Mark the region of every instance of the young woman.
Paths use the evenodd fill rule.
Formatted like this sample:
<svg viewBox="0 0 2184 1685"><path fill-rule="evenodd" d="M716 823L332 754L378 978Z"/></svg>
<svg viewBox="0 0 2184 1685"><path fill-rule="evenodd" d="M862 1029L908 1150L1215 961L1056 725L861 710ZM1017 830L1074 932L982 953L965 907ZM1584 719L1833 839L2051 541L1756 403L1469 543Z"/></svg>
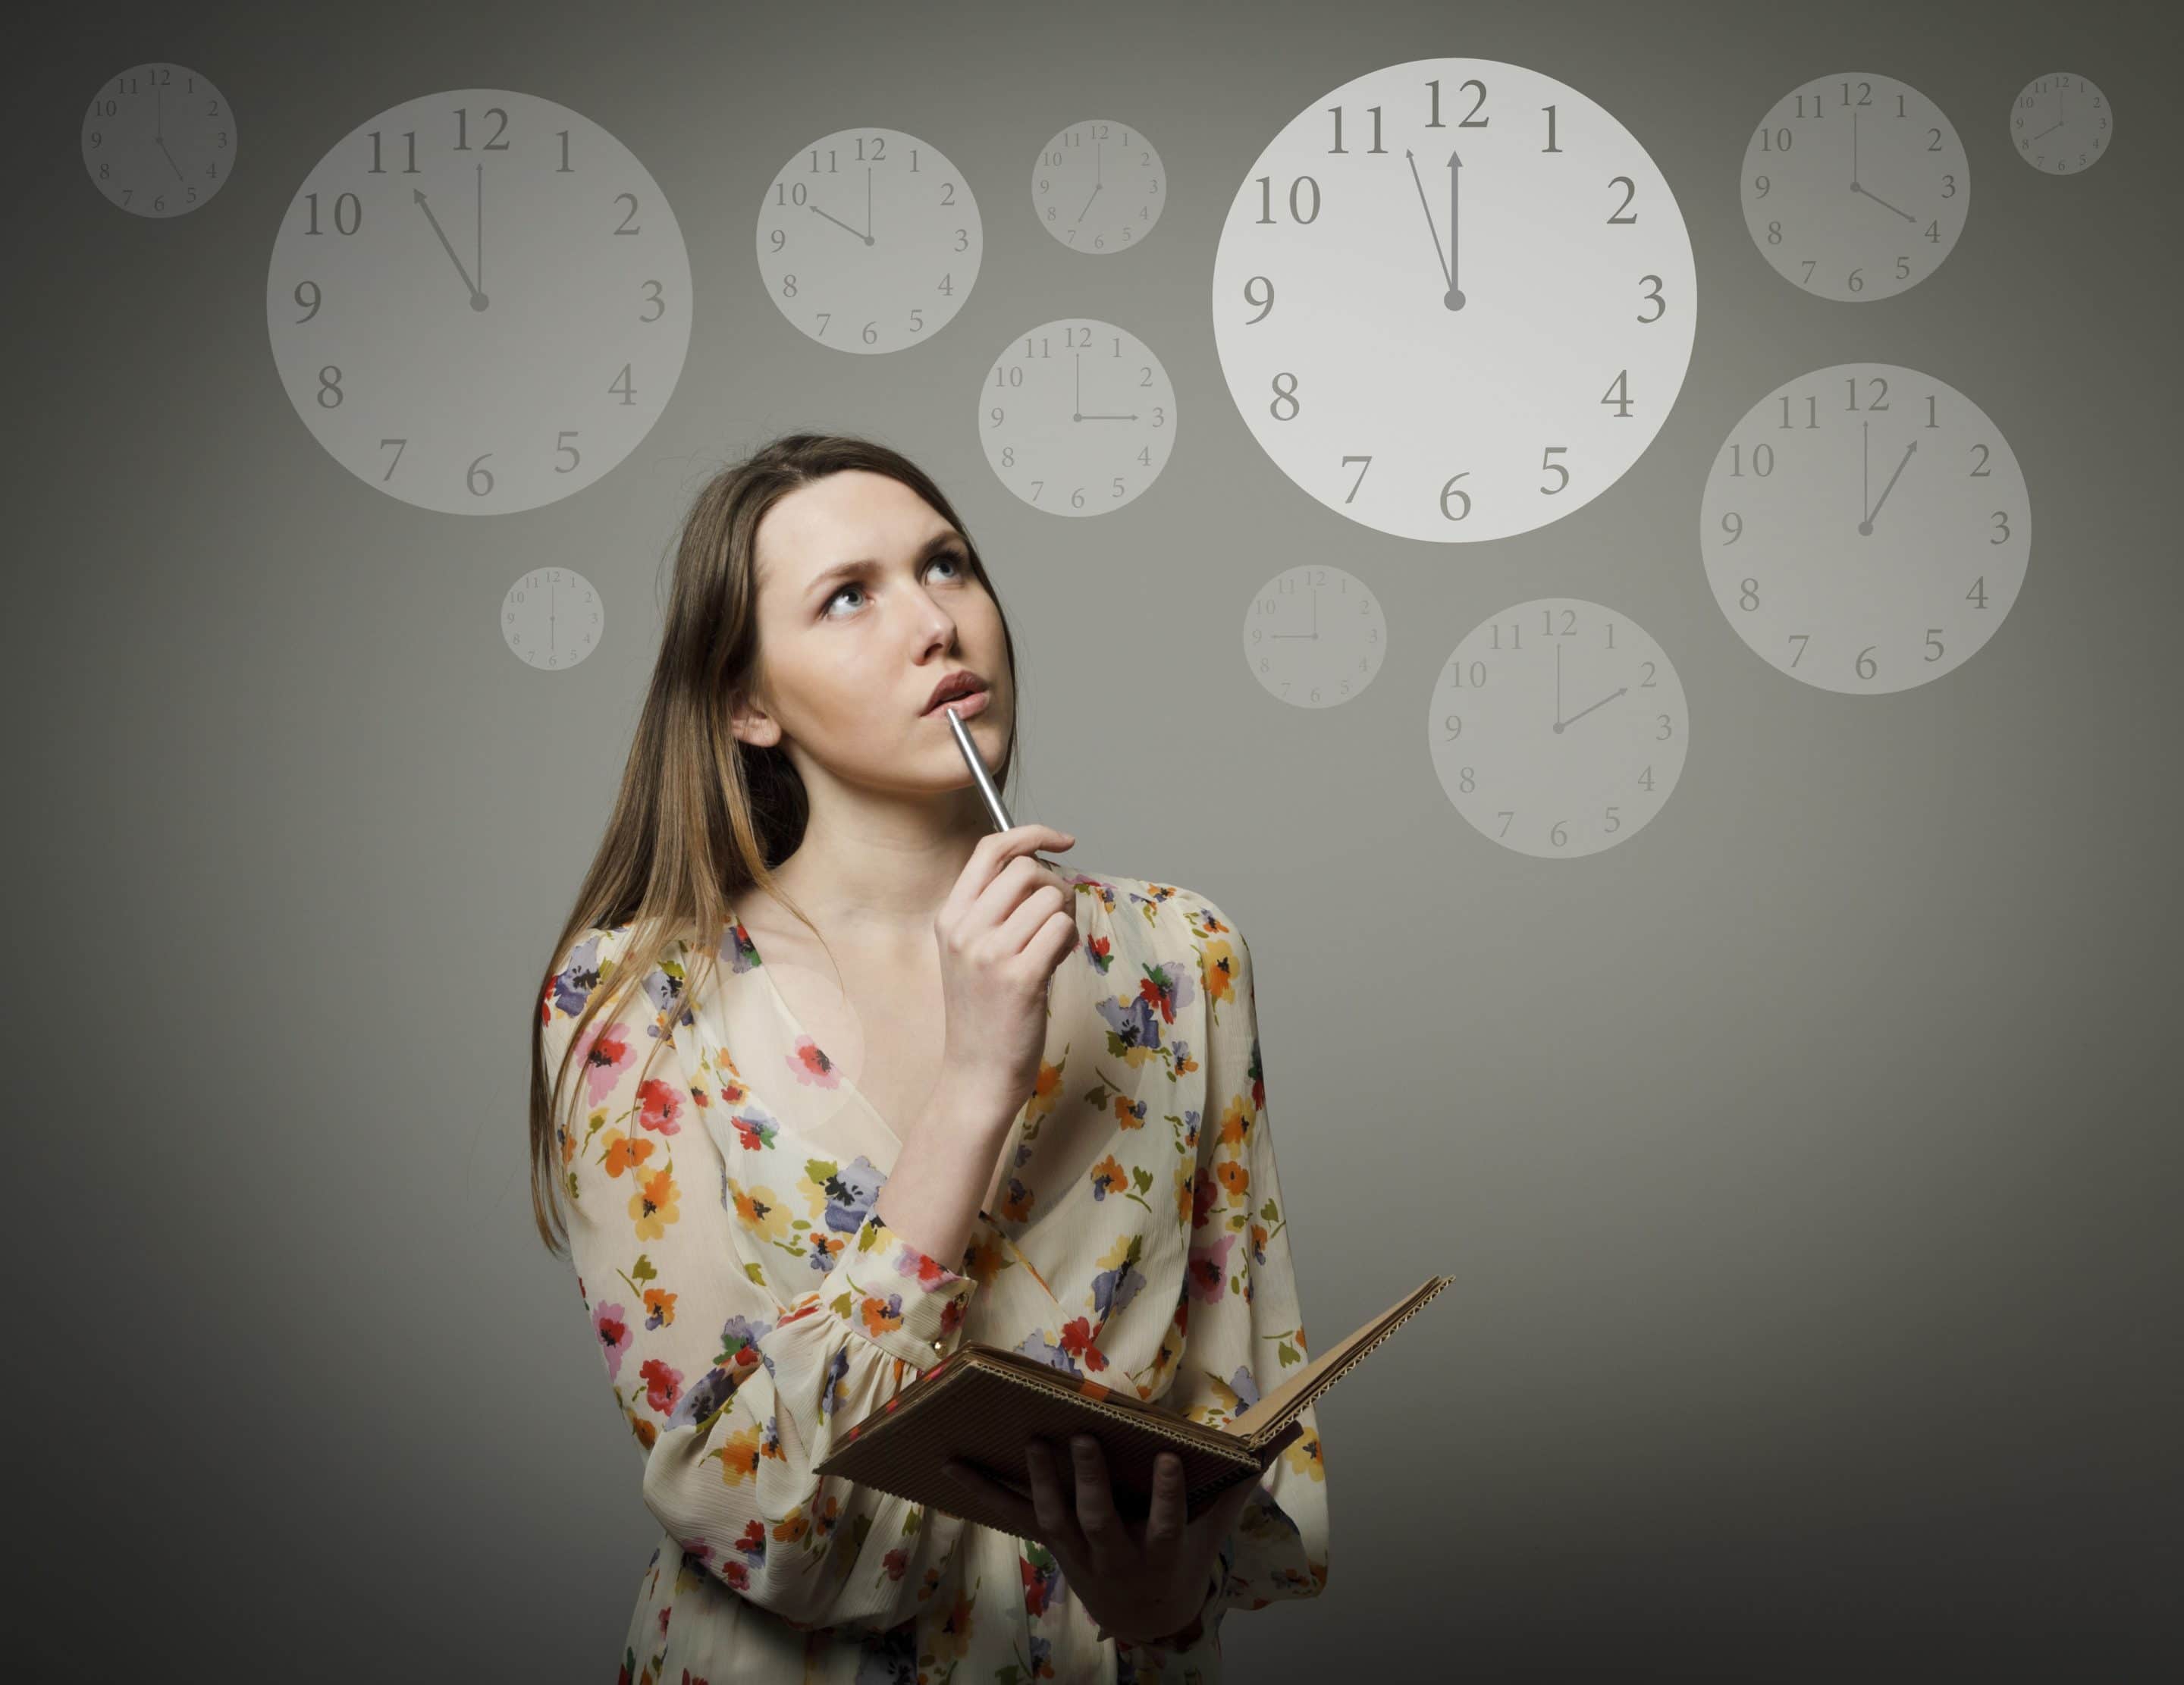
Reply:
<svg viewBox="0 0 2184 1685"><path fill-rule="evenodd" d="M1248 946L1213 901L1173 884L1053 868L1032 856L1074 840L1043 824L994 834L934 695L951 674L978 682L955 706L999 784L1013 758L1017 689L1011 634L977 551L937 486L898 453L855 438L792 434L716 474L685 522L661 644L616 806L545 977L534 1019L530 1129L535 1214L549 1252L565 1200L571 1258L616 1402L644 1457L643 1501L666 1528L642 1582L621 1665L627 1682L1007 1680L1217 1682L1223 1613L1318 1593L1329 1571L1324 1467L1313 1413L1268 1473L1186 1526L1178 1465L1164 1457L1148 1520L1121 1520L1095 1442L1028 1449L1033 1498L1007 1493L1023 1537L811 1470L842 1434L967 1339L1014 1349L1209 1425L1230 1420L1306 1361L1262 1083Z"/></svg>

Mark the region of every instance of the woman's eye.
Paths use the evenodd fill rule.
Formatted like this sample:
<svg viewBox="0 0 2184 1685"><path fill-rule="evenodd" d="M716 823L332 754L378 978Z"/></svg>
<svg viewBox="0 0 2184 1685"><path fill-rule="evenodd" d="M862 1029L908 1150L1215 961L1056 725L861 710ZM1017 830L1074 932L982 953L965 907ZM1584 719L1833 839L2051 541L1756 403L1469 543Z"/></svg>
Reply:
<svg viewBox="0 0 2184 1685"><path fill-rule="evenodd" d="M944 564L961 573L966 564L964 559L951 553L942 552L930 558L926 565L928 569L937 564ZM822 617L830 617L833 605L844 593L854 590L862 592L862 585L856 582L850 582L838 589L822 606Z"/></svg>

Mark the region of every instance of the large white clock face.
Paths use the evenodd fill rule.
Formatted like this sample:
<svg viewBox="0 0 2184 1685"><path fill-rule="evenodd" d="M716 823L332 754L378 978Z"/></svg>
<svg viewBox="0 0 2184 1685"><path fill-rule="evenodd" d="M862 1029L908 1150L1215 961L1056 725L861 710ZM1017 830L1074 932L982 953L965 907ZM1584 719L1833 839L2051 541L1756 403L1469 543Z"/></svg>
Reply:
<svg viewBox="0 0 2184 1685"><path fill-rule="evenodd" d="M1246 609L1242 631L1244 653L1253 675L1270 695L1297 707L1329 708L1357 698L1373 682L1387 654L1387 627L1381 605L1362 582L1339 566L1306 563L1278 574L1260 589Z"/></svg>
<svg viewBox="0 0 2184 1685"><path fill-rule="evenodd" d="M1545 859L1595 854L1628 840L1653 818L1677 785L1688 750L1689 717L1679 674L1657 642L1629 617L1587 600L1548 597L1507 608L1467 633L1442 667L1430 699L1428 728L1434 767L1448 798L1483 835L1518 851Z"/></svg>
<svg viewBox="0 0 2184 1685"><path fill-rule="evenodd" d="M547 670L567 669L581 661L596 648L604 628L604 608L596 589L581 574L566 567L549 566L531 570L510 588L504 600L501 622L504 638L512 652L532 667Z"/></svg>
<svg viewBox="0 0 2184 1685"><path fill-rule="evenodd" d="M1859 362L1819 369L1788 382L1752 406L1726 439L1708 477L1701 516L1701 550L1717 603L1747 644L1778 669L1818 688L1852 695L1902 691L1951 672L1985 645L2014 605L2026 571L2032 525L2026 486L2010 445L1978 405L1942 380L1897 365Z"/></svg>
<svg viewBox="0 0 2184 1685"><path fill-rule="evenodd" d="M205 77L185 66L156 62L132 67L103 83L92 101L84 120L81 145L86 168L92 181L113 204L136 215L152 217L179 216L202 206L220 191L231 174L237 153L237 133L232 112L222 93Z"/></svg>
<svg viewBox="0 0 2184 1685"><path fill-rule="evenodd" d="M1032 174L1034 209L1041 226L1070 250L1092 255L1112 254L1140 243L1157 222L1165 203L1165 171L1158 153L1143 135L1125 125L1096 118L1076 124L1059 132L1041 148Z"/></svg>
<svg viewBox="0 0 2184 1685"><path fill-rule="evenodd" d="M2100 159L2112 137L2112 110L2100 89L2084 77L2065 72L2038 77L2020 92L2012 109L2010 137L2021 158L2034 167L2053 174L2079 173Z"/></svg>
<svg viewBox="0 0 2184 1685"><path fill-rule="evenodd" d="M978 431L989 465L1002 483L1033 507L1064 516L1095 516L1126 506L1155 481L1173 452L1176 421L1174 389L1158 357L1134 336L1107 321L1069 317L1042 324L1012 339L995 358L978 392Z"/></svg>
<svg viewBox="0 0 2184 1685"><path fill-rule="evenodd" d="M1865 73L1844 73L1814 80L1783 96L1767 113L1747 144L1740 192L1748 230L1759 251L1780 275L1812 293L1831 299L1864 303L1899 294L1935 271L1954 248L1968 213L1971 181L1966 154L1948 118L1925 95L1895 78Z"/></svg>
<svg viewBox="0 0 2184 1685"><path fill-rule="evenodd" d="M597 123L550 100L504 90L474 88L427 95L382 112L335 144L305 179L285 215L268 269L268 329L282 382L297 412L335 460L373 488L428 510L463 514L504 514L546 505L584 488L616 465L645 437L673 393L685 360L691 321L690 271L681 229L661 191L640 161Z"/></svg>
<svg viewBox="0 0 2184 1685"><path fill-rule="evenodd" d="M1646 150L1609 112L1568 86L1519 64L1442 57L1376 69L1309 103L1262 151L1234 197L1220 237L1211 293L1217 346L1229 389L1246 424L1282 471L1333 511L1382 532L1443 544L1496 538L1537 528L1591 501L1629 469L1656 436L1680 392L1690 360L1696 299L1691 247L1676 199Z"/></svg>
<svg viewBox="0 0 2184 1685"><path fill-rule="evenodd" d="M758 214L755 236L758 263L767 294L786 319L816 343L844 352L876 354L901 350L928 340L960 311L977 282L983 250L982 223L971 187L946 156L917 137L890 128L843 130L820 138L789 158L768 185Z"/></svg>

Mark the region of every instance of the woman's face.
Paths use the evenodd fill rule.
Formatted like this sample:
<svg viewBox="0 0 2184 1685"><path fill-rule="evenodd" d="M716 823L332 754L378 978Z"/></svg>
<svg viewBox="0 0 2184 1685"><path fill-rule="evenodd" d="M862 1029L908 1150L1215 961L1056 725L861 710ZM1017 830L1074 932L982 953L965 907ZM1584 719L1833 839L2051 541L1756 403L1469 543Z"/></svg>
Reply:
<svg viewBox="0 0 2184 1685"><path fill-rule="evenodd" d="M831 474L779 498L762 518L757 533L760 649L755 703L764 713L737 712L736 735L761 747L782 741L809 784L816 764L844 783L923 794L971 782L943 708L922 711L941 676L967 667L984 680L990 692L982 710L963 720L989 767L997 764L1008 739L1014 707L999 607L974 574L962 536L907 485L886 475L852 469Z"/></svg>

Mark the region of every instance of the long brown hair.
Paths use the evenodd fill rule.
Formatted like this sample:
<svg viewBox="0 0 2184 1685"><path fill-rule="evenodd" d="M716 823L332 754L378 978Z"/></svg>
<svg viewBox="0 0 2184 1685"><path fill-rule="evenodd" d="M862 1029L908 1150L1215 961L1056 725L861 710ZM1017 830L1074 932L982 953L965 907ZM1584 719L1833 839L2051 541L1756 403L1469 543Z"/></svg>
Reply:
<svg viewBox="0 0 2184 1685"><path fill-rule="evenodd" d="M695 498L681 528L660 645L611 816L531 1003L531 1174L534 1218L549 1254L566 1248L554 1119L588 1024L608 1016L654 972L677 940L698 933L694 948L715 971L733 899L751 885L776 894L817 937L816 927L778 887L771 869L800 846L809 812L805 789L782 745L760 748L735 737L728 721L764 672L758 633L756 536L762 516L783 494L827 475L856 468L902 482L964 535L974 575L999 605L999 597L966 527L932 478L893 449L853 436L795 432L713 473ZM632 926L619 962L603 973L572 1029L568 1047L549 1081L543 1041L559 968L584 931ZM695 984L685 976L667 1023L677 1023ZM1006 613L1000 615L1013 695L1017 667ZM994 781L1006 781L1016 744L1013 724Z"/></svg>

